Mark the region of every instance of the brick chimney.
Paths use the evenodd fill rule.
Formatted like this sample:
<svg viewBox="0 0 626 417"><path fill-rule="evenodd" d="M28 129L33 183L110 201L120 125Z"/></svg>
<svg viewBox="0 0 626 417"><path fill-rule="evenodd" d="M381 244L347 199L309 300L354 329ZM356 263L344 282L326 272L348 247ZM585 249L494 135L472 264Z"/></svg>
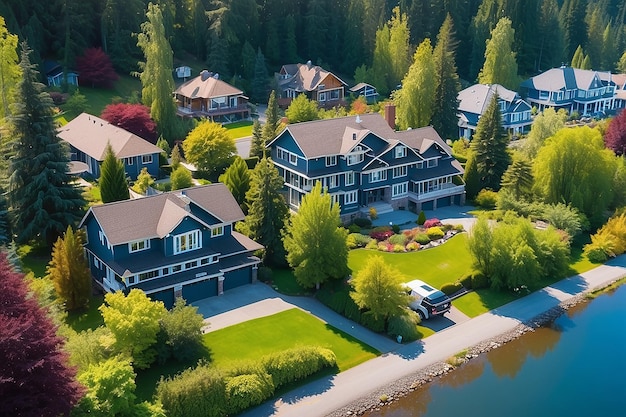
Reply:
<svg viewBox="0 0 626 417"><path fill-rule="evenodd" d="M396 109L394 104L386 104L384 110L384 117L391 129L395 130L396 126L395 120L396 116Z"/></svg>

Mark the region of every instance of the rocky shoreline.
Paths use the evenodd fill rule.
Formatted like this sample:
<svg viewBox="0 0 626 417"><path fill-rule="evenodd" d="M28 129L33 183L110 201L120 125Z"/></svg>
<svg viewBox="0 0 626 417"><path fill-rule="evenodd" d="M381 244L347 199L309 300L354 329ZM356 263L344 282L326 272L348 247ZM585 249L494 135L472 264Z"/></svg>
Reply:
<svg viewBox="0 0 626 417"><path fill-rule="evenodd" d="M447 362L438 362L430 365L413 374L400 378L390 385L372 392L367 396L359 399L346 406L327 415L327 417L334 417L359 416L381 408L433 381L439 377L453 371L457 367L484 353L499 347L555 320L569 309L587 300L587 293L582 293L563 302L551 309L538 315L532 319L519 325L515 329L484 341L469 348L462 355L452 358L457 363L453 365ZM609 283L606 287L608 287L613 283Z"/></svg>

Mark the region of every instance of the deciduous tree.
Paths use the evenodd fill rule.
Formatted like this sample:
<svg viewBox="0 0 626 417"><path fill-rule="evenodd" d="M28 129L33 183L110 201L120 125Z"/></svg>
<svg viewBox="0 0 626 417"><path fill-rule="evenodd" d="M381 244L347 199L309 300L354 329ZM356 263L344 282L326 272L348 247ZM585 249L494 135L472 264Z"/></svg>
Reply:
<svg viewBox="0 0 626 417"><path fill-rule="evenodd" d="M315 120L319 119L317 103L314 101L308 99L305 94L299 94L290 104L288 108L286 109L285 114L290 123L296 123Z"/></svg>
<svg viewBox="0 0 626 417"><path fill-rule="evenodd" d="M171 189L175 190L187 188L193 186L193 178L191 172L185 167L179 164L177 168L173 170L170 176Z"/></svg>
<svg viewBox="0 0 626 417"><path fill-rule="evenodd" d="M354 290L350 295L357 305L362 308L369 309L376 319L381 319L385 320L390 317L400 315L405 312L409 301L407 294L402 288L403 277L399 271L386 264L381 256L373 256L368 259L362 269L353 277L352 282Z"/></svg>
<svg viewBox="0 0 626 417"><path fill-rule="evenodd" d="M85 49L82 56L76 58L76 67L79 73L79 79L81 84L95 87L112 88L115 82L119 77L115 71L108 55L99 46Z"/></svg>
<svg viewBox="0 0 626 417"><path fill-rule="evenodd" d="M530 160L534 159L537 153L547 139L565 126L565 122L567 118L567 114L565 110L560 110L557 113L553 108L549 107L535 117L529 133L521 150L523 151Z"/></svg>
<svg viewBox="0 0 626 417"><path fill-rule="evenodd" d="M248 213L244 222L239 223L239 230L265 247L263 254L263 262L266 264L282 266L285 264L285 253L281 233L287 220L288 208L281 193L284 184L284 180L270 159L264 158L257 163L250 176L250 187L246 195L246 199L248 207Z"/></svg>
<svg viewBox="0 0 626 417"><path fill-rule="evenodd" d="M614 151L616 155L620 156L626 154L626 111L622 110L618 115L611 119L605 133L604 140L606 147Z"/></svg>
<svg viewBox="0 0 626 417"><path fill-rule="evenodd" d="M160 321L167 312L162 302L149 299L142 290L132 289L126 296L123 292L109 293L105 295L105 304L99 307L106 326L110 330L113 337L109 342L114 351L132 358L133 365L140 369L146 368L156 359L156 352L154 348L160 328Z"/></svg>
<svg viewBox="0 0 626 417"><path fill-rule="evenodd" d="M69 157L66 147L57 134L54 119L52 100L42 84L38 82L38 73L30 62L30 48L23 42L20 65L22 76L17 86L17 95L12 118L12 131L9 138L10 161L9 166L9 196L14 228L18 242L25 242L40 236L50 247L69 225L74 224L80 217L85 203L80 190L72 181L68 173Z"/></svg>
<svg viewBox="0 0 626 417"><path fill-rule="evenodd" d="M292 216L290 221L286 228L283 241L287 254L287 261L294 270L295 277L299 284L306 288L318 287L329 279L342 279L350 272L347 263L348 250L346 240L348 232L345 228L340 227L339 204L332 204L330 195L322 189L321 182L317 182L310 193L306 194L303 198L297 213Z"/></svg>
<svg viewBox="0 0 626 417"><path fill-rule="evenodd" d="M186 160L211 178L216 179L222 170L230 164L236 152L234 140L229 136L227 130L217 123L209 121L204 121L197 125L189 134L182 145Z"/></svg>
<svg viewBox="0 0 626 417"><path fill-rule="evenodd" d="M52 280L57 294L62 301L66 310L74 310L84 308L88 305L90 299L92 286L91 283L91 276L88 264L84 254L83 246L84 242L83 236L80 231L74 232L71 226L68 227L62 239L60 236L53 246L52 254L52 258L48 265L46 270L47 278Z"/></svg>
<svg viewBox="0 0 626 417"><path fill-rule="evenodd" d="M400 129L417 128L430 125L434 109L436 85L433 81L436 76L432 50L430 39L426 38L418 47L414 55L414 61L403 80L402 81L402 88L394 92L393 99L397 106L397 118Z"/></svg>
<svg viewBox="0 0 626 417"><path fill-rule="evenodd" d="M104 159L101 166L100 185L101 198L103 203L107 203L117 201L128 200L130 197L127 180L126 179L126 174L123 162L117 158L109 142L105 150Z"/></svg>
<svg viewBox="0 0 626 417"><path fill-rule="evenodd" d="M10 33L6 26L4 18L0 15L0 98L1 102L0 111L0 120L10 115L11 106L15 99L15 89L20 77L20 68L18 64L18 56L17 52L18 40L18 36Z"/></svg>
<svg viewBox="0 0 626 417"><path fill-rule="evenodd" d="M140 172L132 188L137 193L145 195L147 192L149 187L153 187L152 186L155 182L152 176L148 171L145 166Z"/></svg>
<svg viewBox="0 0 626 417"><path fill-rule="evenodd" d="M29 296L29 291L22 276L15 272L4 254L0 254L0 356L2 360L0 364L0 398L0 415L56 417L60 415L67 415L83 394L83 388L75 381L75 372L68 364L68 357L63 348L64 340L56 335L56 327L47 315L46 311L38 305L36 298Z"/></svg>
<svg viewBox="0 0 626 417"><path fill-rule="evenodd" d="M102 118L112 124L128 131L152 143L157 143L156 123L151 118L150 113L150 109L144 105L137 103L133 104L129 103L119 103L115 104L110 104L105 107L101 115Z"/></svg>
<svg viewBox="0 0 626 417"><path fill-rule="evenodd" d="M175 302L174 307L161 319L161 330L164 334L165 338L165 343L168 350L175 359L182 362L196 358L199 353L203 350L202 328L205 323L202 315L197 312L198 308L194 306L188 305L182 297L178 297Z"/></svg>
<svg viewBox="0 0 626 417"><path fill-rule="evenodd" d="M511 25L511 20L505 17L499 20L496 26L491 33L491 37L487 43L485 53L485 61L478 78L480 84L499 84L509 89L516 90L519 85L518 68L516 60L516 55L513 50L513 46L515 38L515 31Z"/></svg>

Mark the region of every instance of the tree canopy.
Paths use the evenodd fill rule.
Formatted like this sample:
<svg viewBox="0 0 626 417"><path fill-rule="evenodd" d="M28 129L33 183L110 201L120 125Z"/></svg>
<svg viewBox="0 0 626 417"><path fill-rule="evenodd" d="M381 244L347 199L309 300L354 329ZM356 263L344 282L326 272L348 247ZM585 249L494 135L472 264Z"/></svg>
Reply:
<svg viewBox="0 0 626 417"><path fill-rule="evenodd" d="M151 118L150 113L150 109L144 105L137 103L118 103L116 104L110 104L105 107L101 114L101 118L112 124L128 131L154 144L157 142L156 124Z"/></svg>
<svg viewBox="0 0 626 417"><path fill-rule="evenodd" d="M297 123L315 120L319 119L317 103L313 100L309 100L305 94L299 94L295 99L294 98L287 109L286 108L285 114L290 123ZM268 139L267 138L264 130L264 139Z"/></svg>
<svg viewBox="0 0 626 417"><path fill-rule="evenodd" d="M234 141L228 134L227 130L219 124L211 121L203 121L196 126L188 135L182 145L186 160L211 178L217 179L219 175L231 162L236 153L236 149Z"/></svg>
<svg viewBox="0 0 626 417"><path fill-rule="evenodd" d="M515 52L513 50L513 46L515 39L515 31L512 27L512 21L505 17L500 19L491 33L491 37L487 43L485 53L485 62L479 74L478 81L482 84L499 84L511 90L517 90L519 83L518 69Z"/></svg>
<svg viewBox="0 0 626 417"><path fill-rule="evenodd" d="M104 159L101 166L100 185L101 198L103 203L115 202L116 201L128 200L130 196L124 165L122 161L118 159L109 142L105 150Z"/></svg>
<svg viewBox="0 0 626 417"><path fill-rule="evenodd" d="M82 55L76 59L76 67L80 75L79 81L83 84L93 87L112 88L114 83L119 77L115 71L112 63L108 55L101 48L92 47L85 50Z"/></svg>
<svg viewBox="0 0 626 417"><path fill-rule="evenodd" d="M606 147L614 151L616 155L620 156L626 154L626 111L622 110L618 115L611 119L605 132L604 139Z"/></svg>
<svg viewBox="0 0 626 417"><path fill-rule="evenodd" d="M250 173L247 164L241 157L237 156L233 162L220 177L219 180L227 186L235 199L245 212L247 212L246 195L250 187Z"/></svg>

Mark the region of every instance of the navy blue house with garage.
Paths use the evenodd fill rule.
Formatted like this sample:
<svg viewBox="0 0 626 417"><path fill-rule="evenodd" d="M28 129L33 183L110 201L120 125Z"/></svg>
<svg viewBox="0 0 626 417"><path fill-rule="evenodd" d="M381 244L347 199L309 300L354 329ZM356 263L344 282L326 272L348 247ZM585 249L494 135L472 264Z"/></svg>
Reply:
<svg viewBox="0 0 626 417"><path fill-rule="evenodd" d="M395 108L387 105L384 117L379 114L368 114L288 125L269 145L273 162L284 179L285 195L288 204L293 211L297 211L304 195L310 191L315 182L320 181L335 202L340 204L341 221L347 222L367 214L372 206L379 214L396 209L407 209L417 212L444 206L464 204L465 191L462 179L463 167L452 155L451 149L432 127L396 131L390 126L395 126Z"/></svg>
<svg viewBox="0 0 626 417"><path fill-rule="evenodd" d="M127 291L138 287L153 299L163 301L168 308L172 306L176 297L181 296L189 302L222 294L227 290L256 281L257 268L260 260L252 254L263 247L233 229L234 223L244 219L243 212L226 186L220 183L215 183L141 198L105 204L91 207L79 225L86 231L87 241L85 248L93 278L106 292Z"/></svg>

